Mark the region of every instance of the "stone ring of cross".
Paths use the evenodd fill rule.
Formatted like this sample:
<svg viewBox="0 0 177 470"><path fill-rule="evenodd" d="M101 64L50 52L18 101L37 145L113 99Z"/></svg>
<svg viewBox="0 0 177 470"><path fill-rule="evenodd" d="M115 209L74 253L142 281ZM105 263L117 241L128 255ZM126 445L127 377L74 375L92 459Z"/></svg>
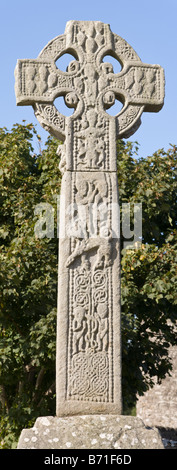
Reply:
<svg viewBox="0 0 177 470"><path fill-rule="evenodd" d="M164 70L158 65L149 65L142 62L134 50L126 41L116 34L112 33L108 24L104 24L100 22L90 22L87 28L81 27L84 22L67 22L65 33L50 41L35 60L26 59L18 61L15 72L16 80L16 96L18 105L32 105L38 120L43 127L59 139L64 140L67 121L82 118L92 127L87 117L90 110L94 108L98 116L111 120L115 123L116 137L128 137L134 133L141 123L141 115L143 111L158 111L163 107L164 89ZM74 108L73 116L67 117L58 111L54 103L58 96L64 96L67 107ZM56 61L63 55L68 53L73 55L75 59L69 65L65 73L57 68ZM116 59L121 64L122 70L118 73L114 73L112 64L108 62L103 62L104 57L109 55ZM120 112L115 116L108 115L107 110L114 105L116 99L120 100L123 106Z"/></svg>

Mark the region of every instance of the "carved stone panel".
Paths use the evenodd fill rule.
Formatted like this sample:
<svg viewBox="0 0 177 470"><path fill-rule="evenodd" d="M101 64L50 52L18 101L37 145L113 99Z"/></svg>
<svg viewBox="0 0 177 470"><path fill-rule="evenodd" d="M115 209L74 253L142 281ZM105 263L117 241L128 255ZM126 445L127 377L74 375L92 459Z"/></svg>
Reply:
<svg viewBox="0 0 177 470"><path fill-rule="evenodd" d="M112 228L119 225L117 212L117 220L112 221L112 204L118 204L117 179L115 173L103 172L66 172L63 177L62 186L62 194L66 195L71 204L70 210L66 211L64 206L60 215L66 227L65 237L60 242L60 248L59 257L60 261L59 272L58 307L59 314L58 323L58 356L57 361L58 393L57 411L58 415L75 412L84 413L86 409L90 412L121 412L120 333L120 286L117 279L120 274L119 243ZM67 342L63 332L68 331ZM68 317L62 315L63 311L68 312Z"/></svg>

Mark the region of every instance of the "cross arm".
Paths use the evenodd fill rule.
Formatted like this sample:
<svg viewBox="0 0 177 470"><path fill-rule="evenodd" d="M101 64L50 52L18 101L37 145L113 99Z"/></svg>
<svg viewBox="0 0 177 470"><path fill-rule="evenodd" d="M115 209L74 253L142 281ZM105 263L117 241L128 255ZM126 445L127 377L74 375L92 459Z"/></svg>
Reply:
<svg viewBox="0 0 177 470"><path fill-rule="evenodd" d="M72 73L70 74L60 71L56 66L53 60L34 59L36 60L24 59L26 60L18 60L15 70L15 83L16 101L17 105L32 105L37 102L40 103L52 103L57 96L64 95L71 92L74 92L72 81Z"/></svg>
<svg viewBox="0 0 177 470"><path fill-rule="evenodd" d="M110 81L110 87L119 98L126 104L130 104L135 105L144 106L144 111L153 112L158 112L162 108L164 100L164 88L165 82L164 75L164 71L162 67L158 65L151 65L143 63L140 61L132 61L125 64L122 71L118 74L111 74Z"/></svg>

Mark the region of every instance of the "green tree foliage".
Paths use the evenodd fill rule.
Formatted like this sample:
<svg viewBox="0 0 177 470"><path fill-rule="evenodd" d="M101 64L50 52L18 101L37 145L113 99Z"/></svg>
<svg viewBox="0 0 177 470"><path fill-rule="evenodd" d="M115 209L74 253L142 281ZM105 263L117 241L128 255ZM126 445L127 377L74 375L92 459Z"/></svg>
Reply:
<svg viewBox="0 0 177 470"><path fill-rule="evenodd" d="M56 152L58 142L54 139L49 138L43 151L35 156L32 146L33 139L40 141L32 124L14 126L10 132L6 128L0 130L0 284L0 409L1 447L8 448L15 446L22 428L32 426L37 416L55 415L55 358L58 243L57 236L57 197L60 192L61 179ZM137 158L138 146L121 140L118 144L118 175L120 198L120 205L125 202L131 202L133 225L133 202L141 202L143 210L143 244L135 250L124 250L122 244L122 339L123 361L123 391L124 405L126 410L134 404L137 392L141 394L152 384L156 375L159 381L170 371L170 362L168 356L168 346L176 342L173 325L176 321L177 305L177 205L176 197L177 181L177 147L172 146L167 153L162 149L146 159ZM54 206L55 226L54 238L37 238L34 233L34 227L39 216L34 216L34 207L41 202L46 202Z"/></svg>
<svg viewBox="0 0 177 470"><path fill-rule="evenodd" d="M154 155L145 159L141 158L134 158L138 151L138 144L126 143L122 141L118 145L118 175L120 199L121 204L129 201L133 210L133 203L142 203L142 232L143 238L141 248L134 250L122 250L122 279L121 283L122 297L122 324L123 370L123 394L125 410L132 406L137 393L142 394L154 383L155 375L160 383L171 368L171 364L168 355L169 344L176 344L176 337L174 325L177 319L177 147L173 146L166 152L162 149L158 150Z"/></svg>
<svg viewBox="0 0 177 470"><path fill-rule="evenodd" d="M48 202L56 205L56 196L60 190L60 178L56 153L56 144L52 141L48 142L46 151L38 158L33 153L31 142L36 133L32 125L16 125L10 133L5 129L1 129L0 136L0 173L1 213L0 217L1 227L0 237L1 246L0 257L1 267L0 282L1 286L0 297L0 365L1 427L3 446L8 447L17 439L21 428L32 423L37 415L55 414L55 353L56 319L57 274L57 238L43 239L36 238L34 234L34 226L38 218L34 216L34 207L40 202Z"/></svg>

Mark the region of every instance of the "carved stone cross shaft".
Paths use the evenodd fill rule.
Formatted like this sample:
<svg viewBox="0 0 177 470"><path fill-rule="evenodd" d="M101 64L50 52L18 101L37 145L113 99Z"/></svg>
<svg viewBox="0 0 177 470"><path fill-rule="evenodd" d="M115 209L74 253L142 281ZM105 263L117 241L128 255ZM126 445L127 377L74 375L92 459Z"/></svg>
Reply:
<svg viewBox="0 0 177 470"><path fill-rule="evenodd" d="M119 223L118 212L113 213L111 207L118 203L118 190L116 168L116 139L132 135L140 125L140 118L143 111L159 111L163 105L164 93L164 78L163 69L158 65L143 64L130 45L122 38L111 32L109 25L99 22L71 21L66 24L65 34L57 37L49 43L35 60L19 60L15 69L16 83L16 97L18 105L32 105L36 116L42 126L58 139L64 140L58 151L61 157L60 167L63 174L61 194L65 197L65 210L61 210L61 223L67 227L70 221L68 207L72 204L76 207L82 206L85 215L84 224L80 217L75 218L76 229L59 240L58 314L57 353L56 369L57 381L57 416L90 413L121 413L121 345L120 322L120 255L119 240L116 235ZM55 108L54 100L62 94L68 107L76 108L71 117L65 117ZM65 53L71 53L75 59L70 63L66 72L60 71L56 65L56 60ZM110 63L103 62L103 58L109 54L121 63L122 69L120 73L115 74ZM114 103L116 98L123 103L123 108L114 118L106 112ZM97 206L97 217L90 210ZM106 224L103 215L106 211Z"/></svg>

